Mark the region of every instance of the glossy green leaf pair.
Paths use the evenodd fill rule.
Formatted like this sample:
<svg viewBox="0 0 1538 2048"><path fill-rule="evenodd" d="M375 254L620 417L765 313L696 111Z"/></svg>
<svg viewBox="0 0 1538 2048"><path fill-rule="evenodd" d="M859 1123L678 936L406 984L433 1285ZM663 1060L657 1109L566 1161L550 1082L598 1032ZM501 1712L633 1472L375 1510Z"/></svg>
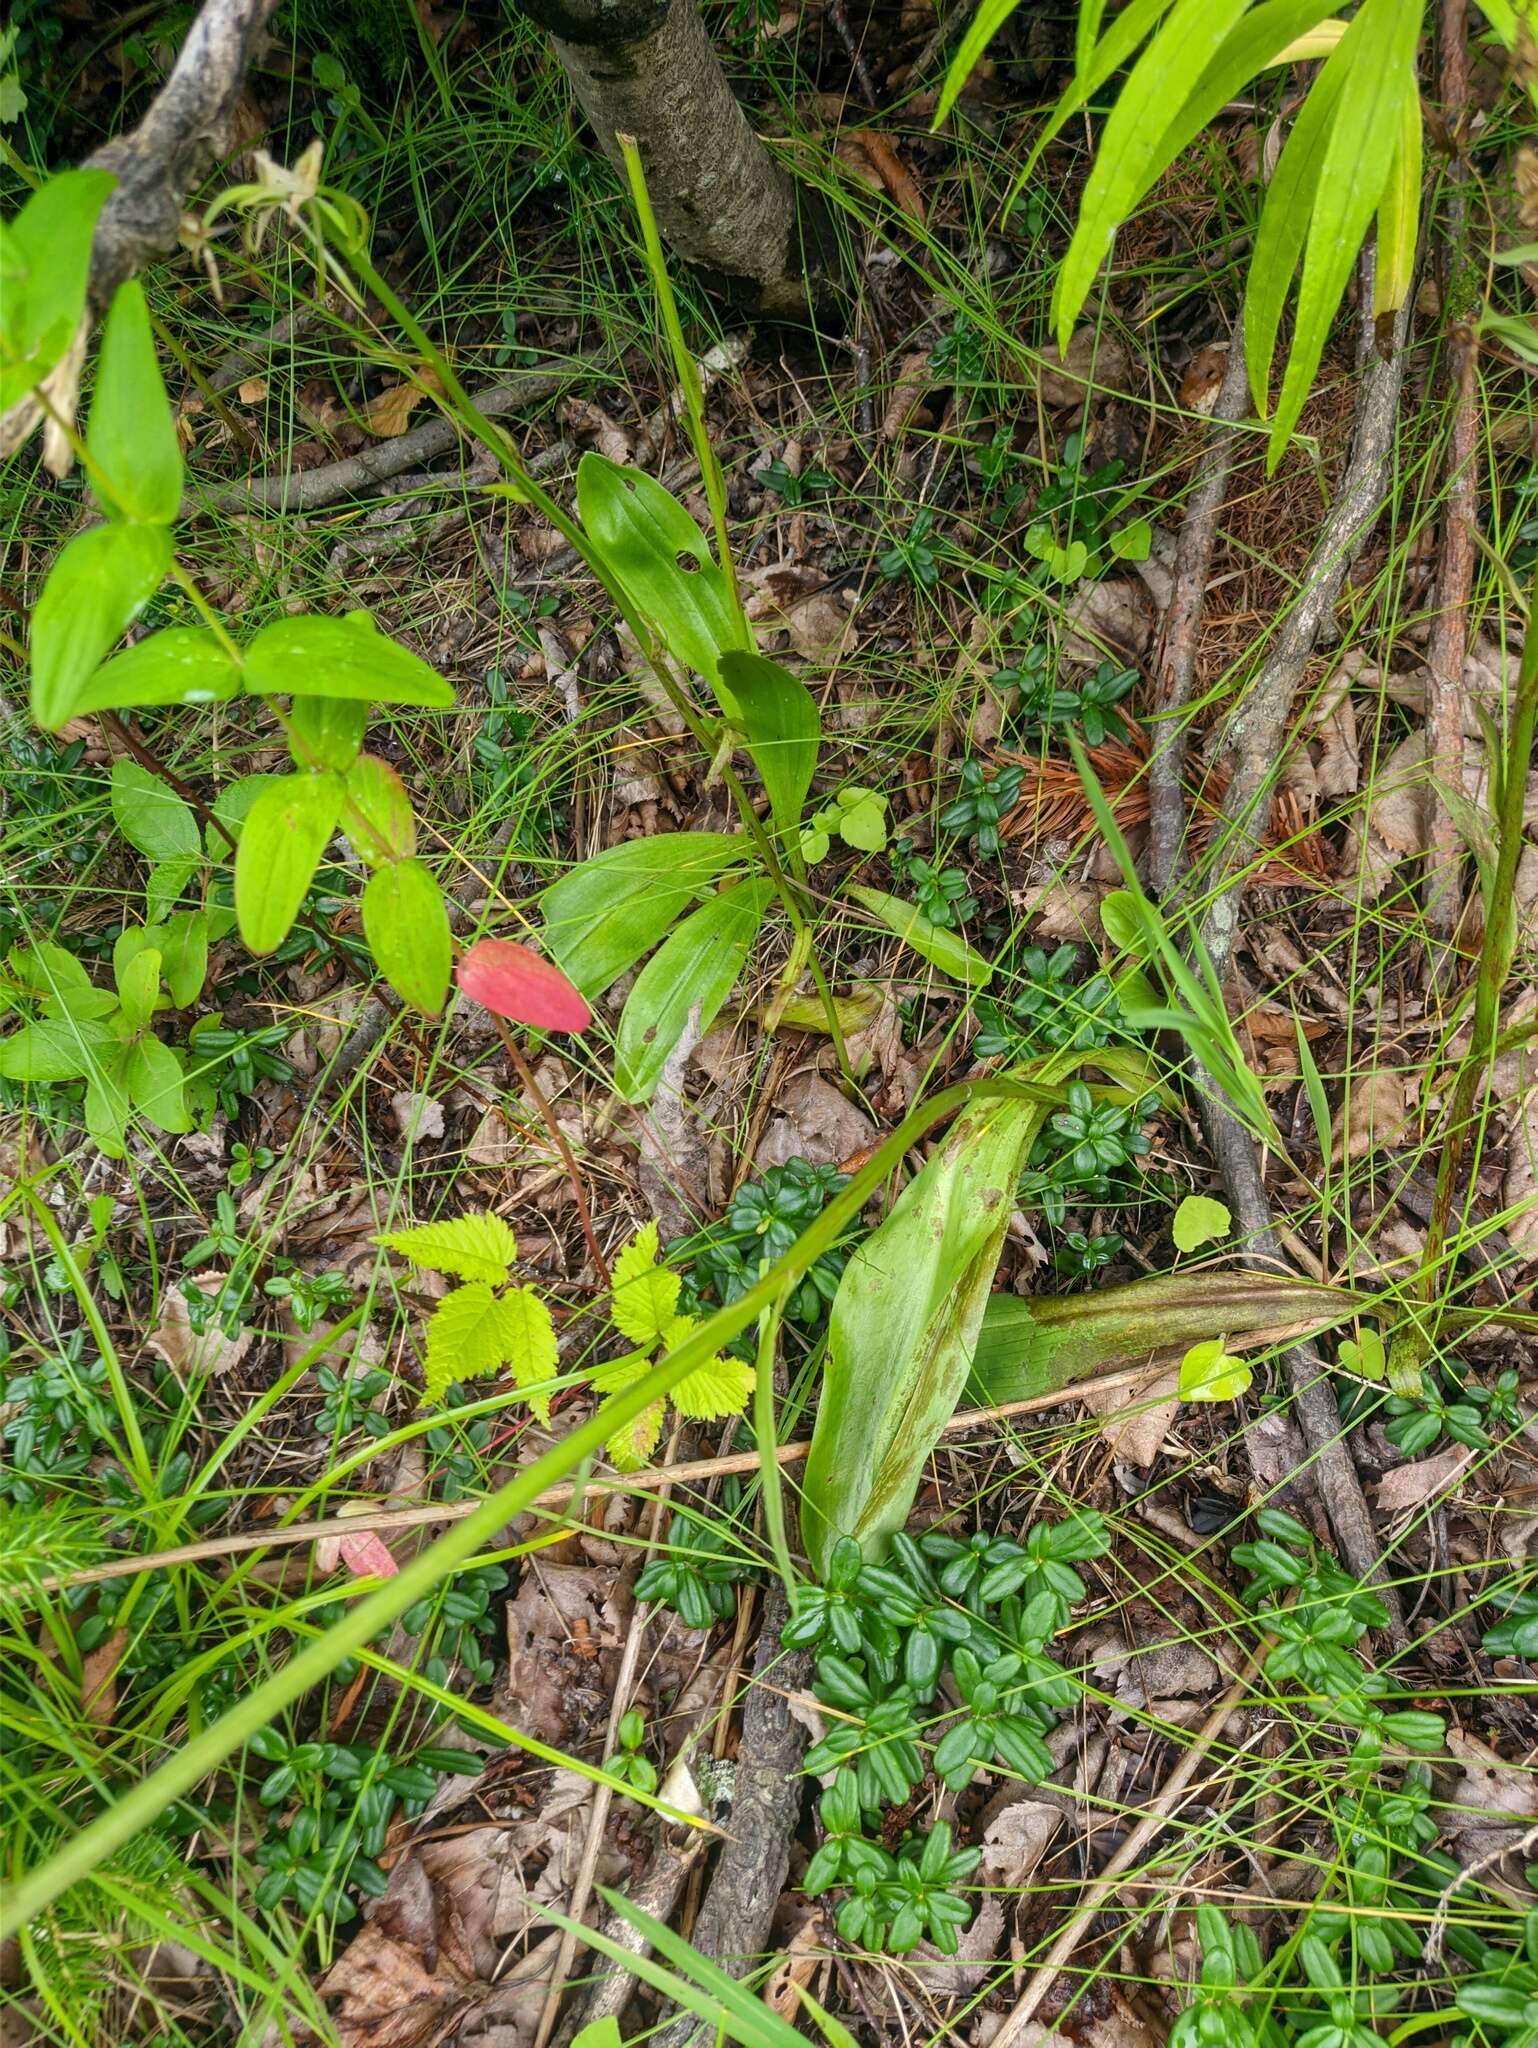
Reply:
<svg viewBox="0 0 1538 2048"><path fill-rule="evenodd" d="M432 709L452 708L454 691L424 660L378 631L368 613L306 615L274 622L256 635L237 664L221 638L206 628L174 627L157 632L109 660L104 657L156 591L170 568L173 551L169 531L159 526L115 523L76 536L55 561L39 601L32 638L32 712L38 725L55 731L71 717L94 711L224 701L243 688L249 693L393 703Z"/></svg>
<svg viewBox="0 0 1538 2048"><path fill-rule="evenodd" d="M365 939L380 970L408 1003L430 1015L440 1013L448 992L452 963L452 940L445 903L436 879L415 853L415 826L408 795L394 769L377 757L357 752L363 724L347 704L315 700L296 722L291 745L296 757L333 762L270 781L255 794L241 826L235 857L235 908L243 941L254 954L274 952L291 930L329 841L340 825L362 859L373 870L360 902Z"/></svg>

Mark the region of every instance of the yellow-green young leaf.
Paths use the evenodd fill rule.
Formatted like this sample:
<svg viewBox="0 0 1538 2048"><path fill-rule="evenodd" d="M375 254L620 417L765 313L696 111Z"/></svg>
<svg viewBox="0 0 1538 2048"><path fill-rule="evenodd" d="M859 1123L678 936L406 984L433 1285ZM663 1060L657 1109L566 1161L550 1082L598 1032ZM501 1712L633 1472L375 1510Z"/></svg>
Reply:
<svg viewBox="0 0 1538 2048"><path fill-rule="evenodd" d="M1195 1402L1224 1402L1236 1399L1248 1390L1253 1377L1250 1367L1240 1358L1227 1354L1222 1339L1200 1342L1191 1347L1182 1358L1179 1376L1179 1393L1182 1399Z"/></svg>
<svg viewBox="0 0 1538 2048"><path fill-rule="evenodd" d="M993 967L958 934L937 926L914 905L898 897L866 885L853 884L847 892L924 959L955 980L979 990L992 978Z"/></svg>
<svg viewBox="0 0 1538 2048"><path fill-rule="evenodd" d="M708 892L724 869L742 858L744 842L734 835L685 831L630 841L583 860L542 894L543 937L560 968L589 1000L600 994L662 939L669 926L694 899Z"/></svg>
<svg viewBox="0 0 1538 2048"><path fill-rule="evenodd" d="M453 688L416 654L378 631L369 613L360 610L342 615L308 614L278 620L259 632L246 650L242 684L249 693L332 696L439 709L453 708Z"/></svg>
<svg viewBox="0 0 1538 2048"><path fill-rule="evenodd" d="M1130 213L1152 167L1170 115L1196 88L1207 66L1245 10L1249 0L1179 0L1130 73L1105 124L1081 201L1075 232L1060 269L1054 291L1053 316L1060 349L1066 352L1072 329L1118 228Z"/></svg>
<svg viewBox="0 0 1538 2048"><path fill-rule="evenodd" d="M722 656L721 671L737 705L740 722L769 799L775 829L788 838L796 829L817 762L821 725L817 702L803 683L774 661L733 649Z"/></svg>
<svg viewBox="0 0 1538 2048"><path fill-rule="evenodd" d="M639 1346L653 1348L664 1339L675 1316L681 1283L680 1275L657 1265L659 1245L658 1227L654 1221L641 1228L614 1261L611 1318L618 1331Z"/></svg>
<svg viewBox="0 0 1538 2048"><path fill-rule="evenodd" d="M591 451L582 456L577 473L577 500L582 523L604 566L675 657L716 687L720 682L719 657L726 649L744 647L743 626L727 575L714 560L708 542L684 506L656 480L638 469L622 467ZM735 702L722 698L723 708L734 712Z"/></svg>
<svg viewBox="0 0 1538 2048"><path fill-rule="evenodd" d="M601 1393L620 1393L641 1378L651 1369L652 1361L650 1351L632 1351L593 1369L590 1376L592 1386Z"/></svg>
<svg viewBox="0 0 1538 2048"><path fill-rule="evenodd" d="M1363 1326L1356 1338L1342 1339L1337 1348L1337 1362L1342 1370L1354 1373L1372 1382L1380 1382L1384 1379L1387 1368L1386 1352L1382 1337L1373 1329Z"/></svg>
<svg viewBox="0 0 1538 2048"><path fill-rule="evenodd" d="M1190 1253L1208 1243L1220 1240L1228 1234L1232 1220L1230 1210L1221 1202L1206 1196L1192 1195L1183 1199L1176 1210L1172 1227L1173 1242L1180 1251Z"/></svg>
<svg viewBox="0 0 1538 2048"><path fill-rule="evenodd" d="M507 1332L500 1299L488 1283L477 1280L455 1290L439 1302L427 1326L423 1405L431 1405L441 1401L450 1384L495 1373L505 1362Z"/></svg>
<svg viewBox="0 0 1538 2048"><path fill-rule="evenodd" d="M672 1400L680 1415L693 1420L711 1420L743 1412L751 1395L755 1381L755 1371L752 1365L738 1359L717 1355L683 1376L672 1388ZM692 1329L692 1319L686 1319Z"/></svg>
<svg viewBox="0 0 1538 2048"><path fill-rule="evenodd" d="M1378 208L1374 279L1374 315L1380 319L1404 305L1412 285L1419 224L1423 153L1422 111L1413 71L1405 78L1399 110L1398 134L1389 176Z"/></svg>
<svg viewBox="0 0 1538 2048"><path fill-rule="evenodd" d="M249 950L262 955L274 951L290 930L341 812L342 783L335 773L286 776L260 791L247 814L233 863L235 905L241 936Z"/></svg>
<svg viewBox="0 0 1538 2048"><path fill-rule="evenodd" d="M130 1048L124 1067L124 1079L133 1105L150 1123L165 1132L174 1134L191 1130L191 1120L185 1103L183 1066L174 1049L147 1033Z"/></svg>
<svg viewBox="0 0 1538 2048"><path fill-rule="evenodd" d="M609 1437L605 1447L610 1460L617 1469L623 1472L639 1470L649 1462L659 1437L665 1408L665 1401L660 1398ZM598 1411L601 1416L610 1403L604 1402Z"/></svg>
<svg viewBox="0 0 1538 2048"><path fill-rule="evenodd" d="M1306 239L1331 127L1355 50L1354 24L1320 69L1295 120L1266 193L1246 283L1244 337L1251 393L1258 413L1263 419L1270 411L1270 376L1281 319Z"/></svg>
<svg viewBox="0 0 1538 2048"><path fill-rule="evenodd" d="M84 308L94 229L101 209L117 182L112 172L67 171L48 178L7 224L3 278L0 282L0 413L6 412L53 369L69 346Z"/></svg>
<svg viewBox="0 0 1538 2048"><path fill-rule="evenodd" d="M648 1101L660 1081L668 1059L696 1012L699 1031L708 1030L738 979L774 890L767 879L755 878L718 893L681 920L637 978L626 1002L617 1034L614 1091L628 1103Z"/></svg>
<svg viewBox="0 0 1538 2048"><path fill-rule="evenodd" d="M409 796L399 775L385 760L371 754L361 754L346 768L343 828L363 861L374 869L415 854L416 845L415 823Z"/></svg>
<svg viewBox="0 0 1538 2048"><path fill-rule="evenodd" d="M550 1392L541 1390L541 1383L554 1378L558 1357L557 1343L551 1315L547 1305L528 1287L518 1287L505 1292L500 1299L504 1358L518 1386L543 1425L550 1422Z"/></svg>
<svg viewBox="0 0 1538 2048"><path fill-rule="evenodd" d="M1233 28L1184 102L1174 109L1132 204L1135 209L1170 165L1197 138L1224 106L1268 67L1281 61L1285 52L1294 52L1292 61L1301 61L1302 54L1325 57L1344 33L1345 23L1335 23L1318 48L1299 53L1298 45L1307 42L1330 5L1330 0L1260 0Z"/></svg>
<svg viewBox="0 0 1538 2048"><path fill-rule="evenodd" d="M351 768L359 754L368 718L367 703L354 699L304 695L292 698L288 721L287 738L291 757L300 769L328 769L344 772Z"/></svg>
<svg viewBox="0 0 1538 2048"><path fill-rule="evenodd" d="M1325 149L1308 232L1291 346L1268 451L1268 467L1276 467L1306 399L1355 264L1389 178L1405 95L1415 91L1414 64L1421 14L1405 0L1366 0L1329 64L1344 56L1354 36L1359 37L1356 60L1349 67Z"/></svg>
<svg viewBox="0 0 1538 2048"><path fill-rule="evenodd" d="M117 289L104 323L95 390L85 444L112 502L106 508L134 520L169 526L179 512L183 473L180 444L158 361L143 287L131 278Z"/></svg>
<svg viewBox="0 0 1538 2048"><path fill-rule="evenodd" d="M202 628L172 627L150 635L96 668L76 694L75 715L101 710L172 704L196 705L225 700L234 695L240 680L240 669L214 634Z"/></svg>
<svg viewBox="0 0 1538 2048"><path fill-rule="evenodd" d="M517 1253L514 1233L499 1215L483 1212L376 1235L372 1241L383 1248L398 1253L420 1267L468 1281L505 1282Z"/></svg>

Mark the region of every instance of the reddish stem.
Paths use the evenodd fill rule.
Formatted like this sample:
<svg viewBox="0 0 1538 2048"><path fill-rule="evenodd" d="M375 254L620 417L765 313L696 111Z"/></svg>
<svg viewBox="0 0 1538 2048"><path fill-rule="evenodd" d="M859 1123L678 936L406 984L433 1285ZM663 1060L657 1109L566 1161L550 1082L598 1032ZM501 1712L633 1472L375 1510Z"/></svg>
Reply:
<svg viewBox="0 0 1538 2048"><path fill-rule="evenodd" d="M576 1159L527 1060L515 1043L504 1020L493 1012L492 1017L510 1061L544 1125L565 1166L576 1205L581 1229L591 1257L606 1286L612 1286L611 1271L595 1236Z"/></svg>

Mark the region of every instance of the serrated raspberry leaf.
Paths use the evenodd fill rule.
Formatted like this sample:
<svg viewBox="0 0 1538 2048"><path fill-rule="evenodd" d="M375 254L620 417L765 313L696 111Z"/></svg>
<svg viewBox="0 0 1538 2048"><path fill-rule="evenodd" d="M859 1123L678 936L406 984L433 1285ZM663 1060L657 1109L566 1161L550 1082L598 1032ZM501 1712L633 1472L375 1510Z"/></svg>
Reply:
<svg viewBox="0 0 1538 2048"><path fill-rule="evenodd" d="M516 1253L516 1240L509 1226L497 1215L483 1212L377 1235L372 1241L411 1260L412 1264L468 1281L505 1282Z"/></svg>

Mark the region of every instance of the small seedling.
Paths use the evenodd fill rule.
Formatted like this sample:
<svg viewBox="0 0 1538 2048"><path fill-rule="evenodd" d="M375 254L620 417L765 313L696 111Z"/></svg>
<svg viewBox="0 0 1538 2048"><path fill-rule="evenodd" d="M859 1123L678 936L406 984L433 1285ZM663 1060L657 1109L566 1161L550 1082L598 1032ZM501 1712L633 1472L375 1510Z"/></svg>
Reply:
<svg viewBox="0 0 1538 2048"><path fill-rule="evenodd" d="M613 1776L647 1794L655 1794L659 1782L657 1770L642 1749L646 1733L644 1717L637 1709L631 1708L621 1717L616 1733L619 1746L615 1754L606 1759L604 1768Z"/></svg>
<svg viewBox="0 0 1538 2048"><path fill-rule="evenodd" d="M906 576L922 590L932 589L939 583L941 574L939 553L929 544L935 523L935 513L932 507L921 507L914 515L906 536L881 553L878 559L878 568L889 581Z"/></svg>
<svg viewBox="0 0 1538 2048"><path fill-rule="evenodd" d="M880 853L887 845L887 799L879 792L854 785L839 791L833 801L814 812L802 830L800 844L803 860L814 865L827 857L834 835L851 848L861 852Z"/></svg>
<svg viewBox="0 0 1538 2048"><path fill-rule="evenodd" d="M972 838L980 855L995 855L1000 849L1000 824L1018 802L1023 772L1017 765L1002 765L989 772L978 761L964 760L959 771L961 794L940 813L939 824L944 831Z"/></svg>
<svg viewBox="0 0 1538 2048"><path fill-rule="evenodd" d="M1007 1004L981 997L976 1006L979 1028L972 1047L976 1058L1006 1057L1011 1063L1021 1063L1046 1049L1073 1048L1084 1049L1105 1045L1122 1030L1121 1009L1108 978L1098 973L1079 986L1073 984L1079 949L1065 942L1048 954L1043 948L1027 948L1017 958L1021 987Z"/></svg>
<svg viewBox="0 0 1538 2048"><path fill-rule="evenodd" d="M893 849L900 863L903 877L912 889L918 909L933 925L941 929L961 927L976 914L978 904L970 894L967 875L959 868L939 868L911 851L910 841L898 840Z"/></svg>
<svg viewBox="0 0 1538 2048"><path fill-rule="evenodd" d="M780 497L788 509L800 509L817 497L835 488L838 480L830 471L815 464L807 466L799 472L793 471L781 460L775 459L753 472L754 481L763 489L773 492Z"/></svg>
<svg viewBox="0 0 1538 2048"><path fill-rule="evenodd" d="M1125 1239L1117 1233L1107 1233L1091 1237L1080 1231L1067 1232L1053 1255L1054 1266L1079 1278L1089 1278L1112 1262L1124 1247Z"/></svg>

